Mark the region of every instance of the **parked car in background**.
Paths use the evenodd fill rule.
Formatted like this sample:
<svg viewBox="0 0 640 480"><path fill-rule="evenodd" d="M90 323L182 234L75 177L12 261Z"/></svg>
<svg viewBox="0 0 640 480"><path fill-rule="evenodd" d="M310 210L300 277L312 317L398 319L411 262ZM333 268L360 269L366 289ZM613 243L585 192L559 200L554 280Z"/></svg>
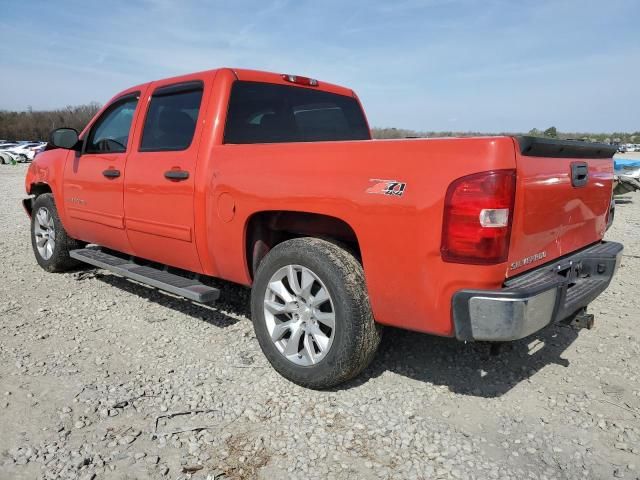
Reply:
<svg viewBox="0 0 640 480"><path fill-rule="evenodd" d="M0 164L9 164L17 161L13 155L8 152L0 151Z"/></svg>
<svg viewBox="0 0 640 480"><path fill-rule="evenodd" d="M46 142L36 141L38 142L30 141L9 142L5 141L6 142L0 142L0 162L6 164L6 163L31 161L35 156L46 148Z"/></svg>
<svg viewBox="0 0 640 480"><path fill-rule="evenodd" d="M12 163L18 161L18 156L12 153L10 150L20 145L16 142L5 142L0 144L0 164L7 164Z"/></svg>
<svg viewBox="0 0 640 480"><path fill-rule="evenodd" d="M33 160L36 154L44 150L46 146L46 142L22 142L8 151L20 157L22 161Z"/></svg>

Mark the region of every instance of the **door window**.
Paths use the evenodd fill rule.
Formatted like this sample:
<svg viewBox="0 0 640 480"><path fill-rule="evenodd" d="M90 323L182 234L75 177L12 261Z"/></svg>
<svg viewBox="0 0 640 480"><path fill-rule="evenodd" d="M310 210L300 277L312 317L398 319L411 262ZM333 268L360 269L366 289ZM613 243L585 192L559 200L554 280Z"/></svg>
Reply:
<svg viewBox="0 0 640 480"><path fill-rule="evenodd" d="M126 152L131 125L139 97L137 93L118 100L107 109L96 122L90 131L85 150L88 153L119 153Z"/></svg>
<svg viewBox="0 0 640 480"><path fill-rule="evenodd" d="M145 121L140 149L140 151L177 151L186 150L192 143L200 108L203 91L203 82L189 82L189 83L158 88L153 94Z"/></svg>

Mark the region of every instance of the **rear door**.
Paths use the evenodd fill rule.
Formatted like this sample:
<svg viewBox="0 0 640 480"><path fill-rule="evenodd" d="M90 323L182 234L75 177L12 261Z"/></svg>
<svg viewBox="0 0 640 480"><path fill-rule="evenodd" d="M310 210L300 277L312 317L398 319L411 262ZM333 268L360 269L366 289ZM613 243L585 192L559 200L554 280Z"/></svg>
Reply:
<svg viewBox="0 0 640 480"><path fill-rule="evenodd" d="M80 239L125 252L129 252L129 244L124 225L123 186L125 165L128 153L132 150L131 132L139 110L140 91L127 93L113 101L102 112L85 135L82 152L73 152L73 156L66 162L63 184L64 198L64 205L70 225L69 230L74 232Z"/></svg>
<svg viewBox="0 0 640 480"><path fill-rule="evenodd" d="M205 83L196 77L177 83L173 80L153 82L149 90L150 96L146 99L144 121L136 137L136 148L127 162L124 196L125 219L127 234L135 255L191 271L201 271L195 242L194 209L194 182L199 144L202 128Z"/></svg>
<svg viewBox="0 0 640 480"><path fill-rule="evenodd" d="M613 177L613 156L616 148L607 145L526 137L514 139L516 150L517 182L512 235L509 256L509 276L516 275L534 267L575 251L601 240L607 228L607 217L612 197Z"/></svg>

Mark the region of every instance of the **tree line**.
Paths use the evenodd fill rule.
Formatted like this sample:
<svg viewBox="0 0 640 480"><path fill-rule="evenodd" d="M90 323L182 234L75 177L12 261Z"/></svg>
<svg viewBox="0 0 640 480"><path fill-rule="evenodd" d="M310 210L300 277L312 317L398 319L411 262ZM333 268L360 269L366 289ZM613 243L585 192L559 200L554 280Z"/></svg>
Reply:
<svg viewBox="0 0 640 480"><path fill-rule="evenodd" d="M97 112L101 108L100 104L95 102L84 105L70 106L62 109L42 111L37 111L30 109L26 111L14 111L0 110L0 139L7 140L25 140L44 141L48 140L49 133L56 128L65 127L72 127L80 132ZM617 143L640 143L640 132L585 133L579 132L560 132L554 127L550 127L544 130L533 128L526 134L535 136L564 139L577 139L594 142ZM444 137L461 137L491 135L504 135L525 134L524 132L498 132L494 133L480 132L432 131L419 131L395 128L372 128L372 134L374 138L383 139Z"/></svg>
<svg viewBox="0 0 640 480"><path fill-rule="evenodd" d="M72 127L80 132L97 112L100 108L100 104L94 103L76 106L71 106L61 109L42 111L37 111L30 109L26 111L12 111L0 110L0 139L9 140L21 140L44 141L48 140L49 134L52 130L62 127Z"/></svg>
<svg viewBox="0 0 640 480"><path fill-rule="evenodd" d="M405 129L391 128L372 128L372 134L374 138L381 139L420 138L447 137L461 137L495 135L526 135L550 138L579 140L591 142L616 143L640 143L640 131L632 132L591 133L583 132L559 132L557 128L552 126L544 130L534 128L526 132L497 132L493 133L481 132L437 131L417 131Z"/></svg>

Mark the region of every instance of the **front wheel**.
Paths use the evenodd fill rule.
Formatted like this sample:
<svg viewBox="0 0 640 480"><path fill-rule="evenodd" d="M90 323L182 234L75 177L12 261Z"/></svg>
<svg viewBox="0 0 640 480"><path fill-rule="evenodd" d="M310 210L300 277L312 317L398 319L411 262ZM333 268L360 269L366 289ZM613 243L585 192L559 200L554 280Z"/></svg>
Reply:
<svg viewBox="0 0 640 480"><path fill-rule="evenodd" d="M84 244L68 236L59 218L52 194L41 194L34 200L31 221L31 237L33 250L38 264L48 272L62 272L76 267L82 264L69 256L69 251L75 249L82 248Z"/></svg>
<svg viewBox="0 0 640 480"><path fill-rule="evenodd" d="M356 376L372 361L381 338L382 327L375 323L369 303L362 266L350 253L335 244L315 238L299 238L280 243L269 252L258 268L253 286L251 304L255 333L263 352L274 368L284 377L301 386L318 389L332 387Z"/></svg>

